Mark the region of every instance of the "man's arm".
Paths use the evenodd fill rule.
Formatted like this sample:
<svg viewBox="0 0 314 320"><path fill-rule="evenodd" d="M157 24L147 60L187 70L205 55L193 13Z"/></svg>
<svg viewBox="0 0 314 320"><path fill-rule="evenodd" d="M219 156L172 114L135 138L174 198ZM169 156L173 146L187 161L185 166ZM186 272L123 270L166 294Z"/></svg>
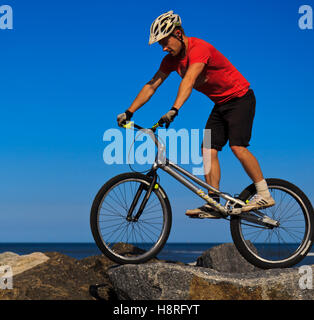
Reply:
<svg viewBox="0 0 314 320"><path fill-rule="evenodd" d="M190 65L185 75L180 84L177 96L173 106L175 109L179 110L185 102L189 97L192 91L194 85L197 78L201 73L204 69L205 65L204 63L192 63L194 64Z"/></svg>
<svg viewBox="0 0 314 320"><path fill-rule="evenodd" d="M131 105L128 109L129 111L133 113L149 101L149 100L153 95L157 89L163 82L168 76L168 74L165 74L159 70L157 72L152 79L147 83L145 85L141 90Z"/></svg>

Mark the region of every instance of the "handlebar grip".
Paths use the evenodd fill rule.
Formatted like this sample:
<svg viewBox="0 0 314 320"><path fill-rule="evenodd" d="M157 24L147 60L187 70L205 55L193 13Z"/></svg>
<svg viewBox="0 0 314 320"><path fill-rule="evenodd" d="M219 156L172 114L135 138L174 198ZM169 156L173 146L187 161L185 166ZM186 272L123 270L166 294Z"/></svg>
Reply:
<svg viewBox="0 0 314 320"><path fill-rule="evenodd" d="M123 123L123 128L130 129L133 125L134 127L134 122L132 121L125 121L124 125Z"/></svg>
<svg viewBox="0 0 314 320"><path fill-rule="evenodd" d="M162 127L164 126L162 125L166 122L162 119L161 118L158 122L159 126Z"/></svg>

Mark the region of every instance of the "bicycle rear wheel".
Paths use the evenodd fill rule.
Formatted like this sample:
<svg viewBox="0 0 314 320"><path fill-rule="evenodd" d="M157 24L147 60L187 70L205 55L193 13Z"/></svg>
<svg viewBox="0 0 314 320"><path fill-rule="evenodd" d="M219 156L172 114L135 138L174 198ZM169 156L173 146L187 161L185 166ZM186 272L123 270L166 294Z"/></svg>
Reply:
<svg viewBox="0 0 314 320"><path fill-rule="evenodd" d="M251 263L256 266L263 269L276 268L285 268L293 266L302 260L307 254L311 248L312 244L314 220L313 213L313 208L309 200L303 192L296 186L286 181L278 179L266 179L270 191L276 203L273 207L270 207L260 211L269 217L280 222L278 227L269 228L249 222L239 216L232 216L230 225L232 237L235 245L244 258ZM256 192L254 183L241 192L239 198L244 201L248 200L253 197Z"/></svg>
<svg viewBox="0 0 314 320"><path fill-rule="evenodd" d="M133 264L146 262L157 255L167 241L170 231L172 219L171 207L167 196L159 185L155 185L148 201L141 215L137 221L132 219L136 214L152 180L149 177L139 173L125 173L115 177L110 180L100 189L93 202L91 210L90 221L92 233L95 241L99 249L110 259L120 264ZM133 212L132 217L128 217L128 213L133 201L139 193L141 193Z"/></svg>

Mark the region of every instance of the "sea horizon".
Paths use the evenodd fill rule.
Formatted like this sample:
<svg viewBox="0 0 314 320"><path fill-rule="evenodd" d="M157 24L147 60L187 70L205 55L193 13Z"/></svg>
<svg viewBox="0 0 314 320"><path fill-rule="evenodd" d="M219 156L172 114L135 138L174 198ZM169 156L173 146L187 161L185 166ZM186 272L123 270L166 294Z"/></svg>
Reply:
<svg viewBox="0 0 314 320"><path fill-rule="evenodd" d="M29 254L35 252L58 252L80 260L91 256L102 255L103 254L94 242L0 242L0 254L7 252L12 252L21 255ZM163 248L157 256L158 259L172 261L176 261L186 263L192 263L197 261L197 258L201 256L203 252L215 246L225 243L231 243L229 242L167 242ZM314 265L314 247L311 251L297 266L302 265Z"/></svg>
<svg viewBox="0 0 314 320"><path fill-rule="evenodd" d="M59 252L77 259L82 259L90 256L101 255L103 254L94 242L5 242L0 242L0 254L6 252L13 252L22 255L34 252ZM212 247L221 244L221 243L187 242L167 242L162 250L156 257L162 260L177 261L185 263L195 262L199 256L201 256L203 252Z"/></svg>

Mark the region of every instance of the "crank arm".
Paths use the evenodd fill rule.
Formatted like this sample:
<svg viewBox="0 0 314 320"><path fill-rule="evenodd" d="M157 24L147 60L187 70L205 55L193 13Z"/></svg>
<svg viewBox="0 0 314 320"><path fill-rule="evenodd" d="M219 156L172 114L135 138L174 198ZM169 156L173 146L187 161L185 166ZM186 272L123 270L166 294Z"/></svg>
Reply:
<svg viewBox="0 0 314 320"><path fill-rule="evenodd" d="M257 216L248 212L249 213L244 212L239 215L240 218L252 223L263 226L269 228L279 227L279 222L270 218L269 217L265 215L261 216Z"/></svg>

